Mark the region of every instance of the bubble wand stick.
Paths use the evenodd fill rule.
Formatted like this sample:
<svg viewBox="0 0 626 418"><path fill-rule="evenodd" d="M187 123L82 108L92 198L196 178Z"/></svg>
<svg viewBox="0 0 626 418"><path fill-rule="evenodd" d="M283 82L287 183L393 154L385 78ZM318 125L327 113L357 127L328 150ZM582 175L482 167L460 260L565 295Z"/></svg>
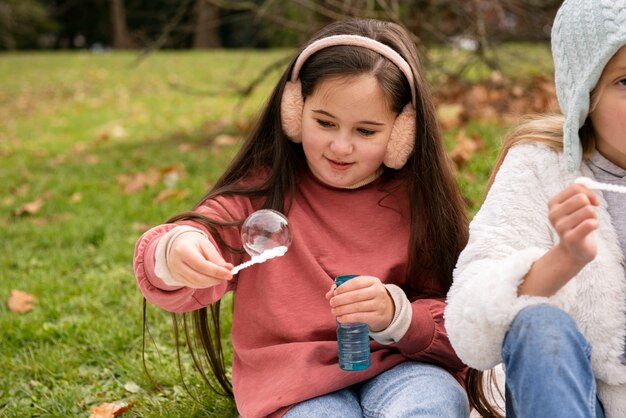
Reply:
<svg viewBox="0 0 626 418"><path fill-rule="evenodd" d="M284 246L280 246L264 251L258 255L252 255L251 259L234 267L231 271L232 274L235 275L241 270L256 264L262 263L270 259L282 256L287 252L288 247Z"/></svg>
<svg viewBox="0 0 626 418"><path fill-rule="evenodd" d="M586 177L578 177L573 183L581 184L591 189L601 190L620 193L626 193L626 186L623 186L598 182Z"/></svg>

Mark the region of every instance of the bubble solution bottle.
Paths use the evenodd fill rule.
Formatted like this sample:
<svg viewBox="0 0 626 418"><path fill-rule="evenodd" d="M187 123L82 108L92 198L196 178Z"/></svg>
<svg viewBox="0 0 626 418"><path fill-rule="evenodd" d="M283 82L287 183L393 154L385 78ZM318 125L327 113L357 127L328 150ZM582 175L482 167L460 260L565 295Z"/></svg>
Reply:
<svg viewBox="0 0 626 418"><path fill-rule="evenodd" d="M341 323L337 322L337 329L339 368L349 371L355 371L367 369L370 365L370 351L369 332L368 325L364 323ZM343 275L335 278L335 283L337 287L347 281L359 275Z"/></svg>

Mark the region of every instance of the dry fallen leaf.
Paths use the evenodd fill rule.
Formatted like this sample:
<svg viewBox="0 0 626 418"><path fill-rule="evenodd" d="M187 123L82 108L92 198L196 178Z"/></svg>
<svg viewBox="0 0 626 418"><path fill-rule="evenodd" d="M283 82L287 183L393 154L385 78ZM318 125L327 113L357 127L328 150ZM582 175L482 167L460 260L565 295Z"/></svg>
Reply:
<svg viewBox="0 0 626 418"><path fill-rule="evenodd" d="M472 135L472 137L467 137L464 131L461 131L457 137L457 145L450 151L449 156L455 164L457 168L460 168L468 162L473 157L477 150L483 147L483 140L477 135Z"/></svg>
<svg viewBox="0 0 626 418"><path fill-rule="evenodd" d="M183 144L178 145L178 151L182 153L186 153L191 152L194 148L195 147L191 144L187 143L183 143Z"/></svg>
<svg viewBox="0 0 626 418"><path fill-rule="evenodd" d="M111 138L115 139L119 139L127 137L127 132L125 128L117 123L112 125L101 128L97 134L97 139L101 141L105 141Z"/></svg>
<svg viewBox="0 0 626 418"><path fill-rule="evenodd" d="M27 203L21 206L15 210L15 215L19 216L24 215L33 215L39 212L42 207L44 202L42 198L38 198L35 200Z"/></svg>
<svg viewBox="0 0 626 418"><path fill-rule="evenodd" d="M134 406L134 403L131 401L116 401L111 403L103 403L95 407L92 407L92 413L89 418L111 418L116 417L120 415Z"/></svg>
<svg viewBox="0 0 626 418"><path fill-rule="evenodd" d="M154 200L157 203L159 203L169 199L176 199L180 200L187 196L188 192L184 190L170 189L165 189L156 196Z"/></svg>
<svg viewBox="0 0 626 418"><path fill-rule="evenodd" d="M130 381L132 382L128 382L124 385L124 389L131 393L137 393L141 391L142 390L140 386L134 382Z"/></svg>
<svg viewBox="0 0 626 418"><path fill-rule="evenodd" d="M489 122L502 122L507 123L516 122L520 116L530 113L538 113L555 112L559 110L553 78L544 76L536 76L528 83L516 82L506 77L498 71L490 72L489 78L483 82L471 84L456 77L448 77L434 92L434 99L437 104L437 113L443 129L455 128L461 126L468 120L479 120ZM450 108L450 104L456 107ZM462 106L462 110L457 107Z"/></svg>
<svg viewBox="0 0 626 418"><path fill-rule="evenodd" d="M460 126L463 121L464 108L462 104L451 104L445 103L437 106L437 116L441 125L443 129L451 129Z"/></svg>
<svg viewBox="0 0 626 418"><path fill-rule="evenodd" d="M128 194L142 190L146 186L153 186L157 184L161 177L161 173L157 170L153 168L149 168L146 172L138 172L130 174L123 174L116 177L118 184L122 187L124 192Z"/></svg>
<svg viewBox="0 0 626 418"><path fill-rule="evenodd" d="M35 306L36 302L36 298L32 295L26 292L14 289L13 289L8 299L7 304L11 312L18 313L25 313L31 311Z"/></svg>
<svg viewBox="0 0 626 418"><path fill-rule="evenodd" d="M173 188L184 175L184 170L179 167L175 165L170 165L165 167L164 167L159 170L162 177L164 183L167 188Z"/></svg>
<svg viewBox="0 0 626 418"><path fill-rule="evenodd" d="M27 184L23 184L18 187L10 187L9 190L14 194L19 197L24 197L29 192L30 188L31 187Z"/></svg>
<svg viewBox="0 0 626 418"><path fill-rule="evenodd" d="M148 230L152 227L152 225L147 223L133 223L131 226L132 230L135 231L142 233Z"/></svg>
<svg viewBox="0 0 626 418"><path fill-rule="evenodd" d="M89 154L84 157L84 159L85 163L89 165L94 165L98 163L99 162L99 158L97 155L93 154Z"/></svg>
<svg viewBox="0 0 626 418"><path fill-rule="evenodd" d="M217 147L221 147L230 146L236 144L239 140L240 139L236 137L231 135L225 134L221 134L214 138L213 142L213 146Z"/></svg>

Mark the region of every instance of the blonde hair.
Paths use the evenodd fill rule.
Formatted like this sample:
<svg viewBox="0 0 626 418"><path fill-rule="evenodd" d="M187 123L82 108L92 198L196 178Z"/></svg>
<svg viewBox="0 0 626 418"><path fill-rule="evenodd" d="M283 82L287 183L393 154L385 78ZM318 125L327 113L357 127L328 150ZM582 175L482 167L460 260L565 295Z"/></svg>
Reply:
<svg viewBox="0 0 626 418"><path fill-rule="evenodd" d="M491 174L488 180L485 194L489 191L498 171L508 152L512 147L518 144L529 143L541 143L557 150L563 150L563 128L565 120L564 116L560 114L546 114L542 115L530 115L523 118L520 124L507 134L504 139L499 153L494 163ZM595 137L593 128L589 116L579 131L579 135L581 142L583 153L583 159L587 158L595 148ZM596 87L591 94L591 99L590 114L595 109L598 103L603 89Z"/></svg>

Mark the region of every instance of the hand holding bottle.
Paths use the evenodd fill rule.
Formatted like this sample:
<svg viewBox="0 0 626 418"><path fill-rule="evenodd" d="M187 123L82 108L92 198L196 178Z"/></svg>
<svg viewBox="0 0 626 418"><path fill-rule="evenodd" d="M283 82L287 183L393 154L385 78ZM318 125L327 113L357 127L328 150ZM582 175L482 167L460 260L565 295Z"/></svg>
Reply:
<svg viewBox="0 0 626 418"><path fill-rule="evenodd" d="M371 276L357 276L344 283L338 287L333 285L326 296L329 301L333 314L337 317L338 322L342 323L359 322L366 323L371 331L378 332L387 328L393 319L395 308L393 300L382 283L379 278Z"/></svg>

